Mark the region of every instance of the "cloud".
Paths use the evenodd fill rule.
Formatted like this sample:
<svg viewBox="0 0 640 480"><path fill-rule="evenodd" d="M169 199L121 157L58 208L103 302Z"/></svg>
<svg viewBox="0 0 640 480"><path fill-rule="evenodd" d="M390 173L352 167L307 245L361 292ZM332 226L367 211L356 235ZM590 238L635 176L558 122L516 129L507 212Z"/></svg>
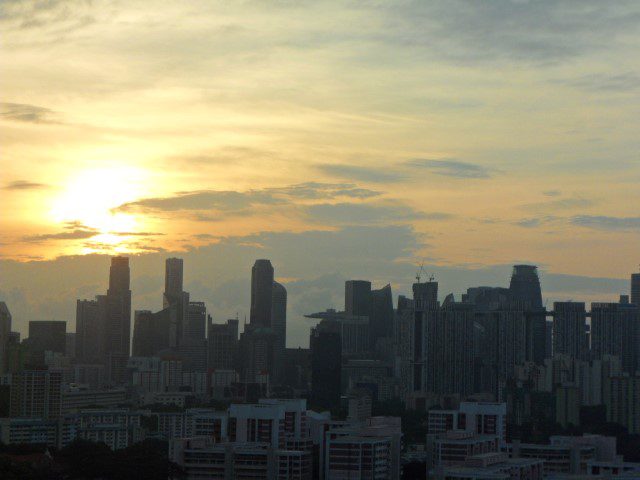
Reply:
<svg viewBox="0 0 640 480"><path fill-rule="evenodd" d="M329 204L325 203L307 206L303 209L311 219L322 223L335 224L366 225L384 223L391 224L404 223L410 220L424 219L439 220L450 219L452 215L442 212L422 213L407 206L388 202L386 203L345 203Z"/></svg>
<svg viewBox="0 0 640 480"><path fill-rule="evenodd" d="M0 107L2 110L0 113L0 117L13 121L40 124L45 124L60 123L55 119L56 115L55 112L47 108L27 104L9 103L0 103Z"/></svg>
<svg viewBox="0 0 640 480"><path fill-rule="evenodd" d="M435 160L425 159L416 159L405 162L405 165L427 170L437 175L466 179L483 179L490 178L493 173L490 169L481 165L461 161L452 159Z"/></svg>
<svg viewBox="0 0 640 480"><path fill-rule="evenodd" d="M543 195L550 197L556 197L561 195L563 193L559 190L548 190L543 192Z"/></svg>
<svg viewBox="0 0 640 480"><path fill-rule="evenodd" d="M570 222L574 225L598 230L615 231L640 231L640 217L626 217L604 216L578 215L571 217Z"/></svg>
<svg viewBox="0 0 640 480"><path fill-rule="evenodd" d="M7 183L3 188L5 190L30 190L48 188L49 186L45 184L21 180L11 182Z"/></svg>
<svg viewBox="0 0 640 480"><path fill-rule="evenodd" d="M569 198L564 198L536 203L522 205L521 208L529 210L569 210L579 208L583 208L590 207L596 203L593 199L578 197L567 197Z"/></svg>
<svg viewBox="0 0 640 480"><path fill-rule="evenodd" d="M385 168L378 168L341 164L321 164L316 166L319 170L328 175L360 181L375 183L384 183L395 182L404 179L405 175L393 170L392 165Z"/></svg>
<svg viewBox="0 0 640 480"><path fill-rule="evenodd" d="M636 92L640 87L640 75L634 72L626 72L617 74L601 74L603 73L590 74L568 79L555 81L558 83L568 86L593 92L622 93L629 93Z"/></svg>
<svg viewBox="0 0 640 480"><path fill-rule="evenodd" d="M92 238L100 233L98 230L92 229L74 229L71 230L55 233L38 234L34 235L29 235L22 237L22 241L33 243L37 243L52 240L72 240Z"/></svg>
<svg viewBox="0 0 640 480"><path fill-rule="evenodd" d="M173 196L144 198L133 202L126 203L118 207L113 211L127 211L138 210L151 212L156 211L172 212L177 211L208 211L212 210L225 214L235 214L240 215L252 213L251 209L258 206L271 206L291 204L295 200L333 199L342 197L362 199L378 195L380 193L367 189L359 188L352 184L336 184L310 182L282 187L243 191L223 191L209 190L178 192ZM216 216L198 214L207 222Z"/></svg>
<svg viewBox="0 0 640 480"><path fill-rule="evenodd" d="M542 222L543 221L539 218L525 218L527 219L522 219L515 222L514 224L521 227L528 228L533 228L539 226Z"/></svg>

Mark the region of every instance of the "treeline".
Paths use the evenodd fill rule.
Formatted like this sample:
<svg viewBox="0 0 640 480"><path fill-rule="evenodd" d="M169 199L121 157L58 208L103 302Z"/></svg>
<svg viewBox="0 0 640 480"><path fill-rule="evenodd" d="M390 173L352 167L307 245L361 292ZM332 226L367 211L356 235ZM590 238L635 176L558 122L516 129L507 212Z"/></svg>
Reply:
<svg viewBox="0 0 640 480"><path fill-rule="evenodd" d="M0 445L0 477L4 480L147 480L185 479L182 469L168 460L167 443L159 440L146 440L121 450L113 451L105 444L81 440L77 440L57 452L43 445Z"/></svg>

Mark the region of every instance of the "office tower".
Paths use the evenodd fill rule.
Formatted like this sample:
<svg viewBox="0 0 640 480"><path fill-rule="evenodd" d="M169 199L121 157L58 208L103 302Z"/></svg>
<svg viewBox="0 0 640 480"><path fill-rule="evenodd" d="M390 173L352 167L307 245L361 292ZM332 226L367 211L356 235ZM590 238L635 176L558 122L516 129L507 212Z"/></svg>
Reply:
<svg viewBox="0 0 640 480"><path fill-rule="evenodd" d="M67 332L65 338L65 355L71 359L75 359L76 353L76 332Z"/></svg>
<svg viewBox="0 0 640 480"><path fill-rule="evenodd" d="M206 307L204 302L189 302L186 321L184 325L183 334L183 340L189 340L202 341L206 339L206 319L207 321Z"/></svg>
<svg viewBox="0 0 640 480"><path fill-rule="evenodd" d="M170 327L174 323L175 309L167 308L155 313L148 310L138 310L134 312L133 356L155 356L170 348Z"/></svg>
<svg viewBox="0 0 640 480"><path fill-rule="evenodd" d="M282 380L284 368L284 358L286 347L286 331L287 309L287 292L284 286L275 281L273 282L272 297L271 326L275 334L276 339L275 350L275 372L276 380L280 382Z"/></svg>
<svg viewBox="0 0 640 480"><path fill-rule="evenodd" d="M166 258L165 283L165 289L164 291L165 297L172 299L178 299L183 291L183 259L177 258Z"/></svg>
<svg viewBox="0 0 640 480"><path fill-rule="evenodd" d="M209 317L208 338L208 368L227 370L236 368L235 362L238 346L238 319L230 319L224 324L215 324L211 323L211 317Z"/></svg>
<svg viewBox="0 0 640 480"><path fill-rule="evenodd" d="M29 321L29 328L28 343L30 355L30 360L33 364L40 365L44 364L44 353L48 351L64 354L66 343L66 321Z"/></svg>
<svg viewBox="0 0 640 480"><path fill-rule="evenodd" d="M77 300L76 309L76 358L79 363L102 363L104 359L105 335L107 303L107 295L98 295L95 300Z"/></svg>
<svg viewBox="0 0 640 480"><path fill-rule="evenodd" d="M541 289L536 266L526 265L514 265L509 288L512 301L524 302L534 309L543 309Z"/></svg>
<svg viewBox="0 0 640 480"><path fill-rule="evenodd" d="M342 354L339 327L335 322L322 322L317 326L311 329L310 340L311 370L311 398L317 407L332 409L339 407L341 389L341 372Z"/></svg>
<svg viewBox="0 0 640 480"><path fill-rule="evenodd" d="M169 337L170 339L170 347L175 348L183 341L184 334L183 330L188 317L189 305L189 293L183 291L183 260L178 258L167 258L165 265L165 290L163 296L163 309L172 309Z"/></svg>
<svg viewBox="0 0 640 480"><path fill-rule="evenodd" d="M8 308L4 301L0 301L0 375L8 373L9 351L12 321L12 317Z"/></svg>
<svg viewBox="0 0 640 480"><path fill-rule="evenodd" d="M265 378L270 382L274 381L276 350L276 336L271 328L257 327L253 325L246 325L243 333L241 334L239 344L239 367L242 381L250 383L264 383Z"/></svg>
<svg viewBox="0 0 640 480"><path fill-rule="evenodd" d="M545 359L553 358L553 333L554 323L551 321L546 321L545 326ZM585 337L587 340L587 348L588 346L588 337L585 329Z"/></svg>
<svg viewBox="0 0 640 480"><path fill-rule="evenodd" d="M543 364L546 353L546 317L542 301L541 288L536 266L528 265L514 265L509 290L510 302L515 305L519 306L525 312L526 322L526 360L534 362L538 364Z"/></svg>
<svg viewBox="0 0 640 480"><path fill-rule="evenodd" d="M394 317L392 293L390 285L387 285L380 289L371 291L371 306L370 327L369 332L370 336L371 350L375 351L378 341L385 338L392 338L394 330L393 325Z"/></svg>
<svg viewBox="0 0 640 480"><path fill-rule="evenodd" d="M633 304L625 303L591 303L591 348L593 357L598 359L607 354L620 356L622 370L632 375L640 368L640 318L639 307Z"/></svg>
<svg viewBox="0 0 640 480"><path fill-rule="evenodd" d="M631 286L630 291L631 295L630 299L631 303L637 306L640 306L640 273L635 273L631 275Z"/></svg>
<svg viewBox="0 0 640 480"><path fill-rule="evenodd" d="M265 259L257 259L252 268L250 320L250 324L255 327L272 327L271 320L274 277L274 270L269 260Z"/></svg>
<svg viewBox="0 0 640 480"><path fill-rule="evenodd" d="M417 309L423 309L434 305L437 303L438 289L438 282L430 281L429 282L419 283L414 283L412 287L414 302Z"/></svg>
<svg viewBox="0 0 640 480"><path fill-rule="evenodd" d="M105 351L107 375L111 382L120 383L124 380L124 373L130 352L131 310L131 299L130 280L129 257L112 257L109 280L109 288L106 295L107 299L105 325Z"/></svg>
<svg viewBox="0 0 640 480"><path fill-rule="evenodd" d="M345 311L346 315L355 316L363 316L370 317L371 313L371 282L362 280L350 280L345 282Z"/></svg>
<svg viewBox="0 0 640 480"><path fill-rule="evenodd" d="M561 354L569 355L577 359L581 359L586 360L588 355L588 343L585 304L582 302L555 302L553 316L553 349L554 355Z"/></svg>
<svg viewBox="0 0 640 480"><path fill-rule="evenodd" d="M10 404L10 417L38 418L45 419L57 418L61 415L62 401L62 372L55 370L26 370L12 375L12 380Z"/></svg>
<svg viewBox="0 0 640 480"><path fill-rule="evenodd" d="M427 337L426 341L427 355L427 390L439 394L453 394L457 393L463 396L473 393L474 377L474 335L473 327L474 315L472 306L464 303L454 302L451 295L436 312L434 321L427 323Z"/></svg>

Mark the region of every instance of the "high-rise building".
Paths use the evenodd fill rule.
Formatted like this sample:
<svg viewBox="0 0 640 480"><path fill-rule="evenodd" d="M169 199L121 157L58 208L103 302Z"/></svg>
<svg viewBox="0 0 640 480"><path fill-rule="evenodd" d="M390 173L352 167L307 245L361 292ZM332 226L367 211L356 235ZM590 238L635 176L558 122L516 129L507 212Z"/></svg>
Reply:
<svg viewBox="0 0 640 480"><path fill-rule="evenodd" d="M164 293L166 297L173 298L179 298L179 297L183 291L183 259L177 258L166 258L165 283L165 288Z"/></svg>
<svg viewBox="0 0 640 480"><path fill-rule="evenodd" d="M380 289L371 291L371 311L369 332L371 345L371 350L375 351L380 339L393 337L394 327L393 325L394 317L392 293L390 284Z"/></svg>
<svg viewBox="0 0 640 480"><path fill-rule="evenodd" d="M272 383L274 379L276 352L275 348L276 338L274 331L270 328L266 327L258 327L250 324L245 326L244 330L240 337L239 344L239 368L242 381L250 383L265 383L265 379Z"/></svg>
<svg viewBox="0 0 640 480"><path fill-rule="evenodd" d="M32 363L40 365L44 364L44 352L49 351L64 355L66 344L66 321L29 321L29 327L28 344Z"/></svg>
<svg viewBox="0 0 640 480"><path fill-rule="evenodd" d="M165 265L165 290L163 296L163 309L170 309L174 312L170 313L171 323L169 327L169 339L170 347L175 348L183 341L184 334L183 330L187 321L189 309L189 293L183 291L183 260L178 258L167 258Z"/></svg>
<svg viewBox="0 0 640 480"><path fill-rule="evenodd" d="M585 305L583 302L555 302L553 316L553 349L554 355L559 354L566 354L578 359L586 359L588 354L588 342Z"/></svg>
<svg viewBox="0 0 640 480"><path fill-rule="evenodd" d="M105 335L105 358L108 378L112 382L119 383L123 382L127 362L130 352L131 320L131 300L130 279L129 258L117 256L112 258L110 270L109 285L106 302Z"/></svg>
<svg viewBox="0 0 640 480"><path fill-rule="evenodd" d="M630 291L631 295L630 299L631 303L635 305L640 306L640 273L635 273L631 275L631 286Z"/></svg>
<svg viewBox="0 0 640 480"><path fill-rule="evenodd" d="M76 359L81 363L102 363L104 356L105 323L107 299L106 295L100 295L94 300L77 300L76 311Z"/></svg>
<svg viewBox="0 0 640 480"><path fill-rule="evenodd" d="M272 327L271 319L273 295L274 275L274 270L270 261L266 259L257 259L252 268L250 320L250 324L256 327Z"/></svg>
<svg viewBox="0 0 640 480"><path fill-rule="evenodd" d="M616 355L620 357L623 371L633 375L639 367L640 353L640 307L630 303L591 303L591 349L593 357L599 360L604 355Z"/></svg>
<svg viewBox="0 0 640 480"><path fill-rule="evenodd" d="M337 322L327 322L323 321L315 327L311 329L310 340L311 370L311 398L318 407L331 409L339 406L341 390L341 370L342 356L340 331Z"/></svg>
<svg viewBox="0 0 640 480"><path fill-rule="evenodd" d="M640 374L632 375L624 374L606 378L603 390L603 402L606 407L608 421L622 425L627 429L630 434L640 434Z"/></svg>
<svg viewBox="0 0 640 480"><path fill-rule="evenodd" d="M26 370L12 375L10 406L10 416L47 419L56 418L61 415L62 403L62 372L55 370Z"/></svg>
<svg viewBox="0 0 640 480"><path fill-rule="evenodd" d="M230 319L224 324L215 324L211 323L211 317L209 317L208 338L208 368L218 370L228 370L236 368L235 362L238 345L238 319Z"/></svg>
<svg viewBox="0 0 640 480"><path fill-rule="evenodd" d="M509 289L512 300L527 303L533 309L543 309L541 289L536 266L528 265L514 265Z"/></svg>
<svg viewBox="0 0 640 480"><path fill-rule="evenodd" d="M345 282L345 314L351 316L362 316L371 317L371 282L363 280L350 280Z"/></svg>
<svg viewBox="0 0 640 480"><path fill-rule="evenodd" d="M206 307L204 302L189 302L187 316L183 331L183 340L202 341L206 339L206 322L207 320Z"/></svg>
<svg viewBox="0 0 640 480"><path fill-rule="evenodd" d="M11 314L5 302L0 300L0 375L4 374L8 372L9 352L12 318Z"/></svg>
<svg viewBox="0 0 640 480"><path fill-rule="evenodd" d="M155 313L148 310L136 310L134 314L133 355L140 357L154 356L169 349L170 345L170 327L174 323L175 309L167 308Z"/></svg>
<svg viewBox="0 0 640 480"><path fill-rule="evenodd" d="M271 326L275 334L276 339L275 350L275 377L278 382L282 380L284 369L284 358L286 347L286 332L287 310L287 291L283 285L274 281L273 285L272 294Z"/></svg>

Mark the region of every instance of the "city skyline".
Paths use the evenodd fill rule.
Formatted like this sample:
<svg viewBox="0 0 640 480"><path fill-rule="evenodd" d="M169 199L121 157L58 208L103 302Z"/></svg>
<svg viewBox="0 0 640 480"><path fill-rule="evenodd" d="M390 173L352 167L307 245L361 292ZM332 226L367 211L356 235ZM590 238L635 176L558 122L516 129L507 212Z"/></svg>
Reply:
<svg viewBox="0 0 640 480"><path fill-rule="evenodd" d="M426 257L440 267L491 266L527 262L544 265L554 273L615 278L627 277L629 259L637 255L640 166L636 151L638 74L632 67L640 38L634 21L640 7L634 2L526 2L502 0L488 4L471 2L407 2L398 7L333 3L300 7L285 4L193 2L186 10L171 4L149 12L143 1L105 7L84 3L70 9L65 2L4 2L2 20L6 50L0 63L4 71L1 116L4 175L0 193L8 214L1 219L1 258L25 261L91 253L143 253L164 249L172 254L219 242L258 243L267 236L289 236L301 240L315 231L345 239L356 234L362 242L385 235L390 227L403 230L414 264ZM604 258L596 253L615 243L617 255Z"/></svg>

